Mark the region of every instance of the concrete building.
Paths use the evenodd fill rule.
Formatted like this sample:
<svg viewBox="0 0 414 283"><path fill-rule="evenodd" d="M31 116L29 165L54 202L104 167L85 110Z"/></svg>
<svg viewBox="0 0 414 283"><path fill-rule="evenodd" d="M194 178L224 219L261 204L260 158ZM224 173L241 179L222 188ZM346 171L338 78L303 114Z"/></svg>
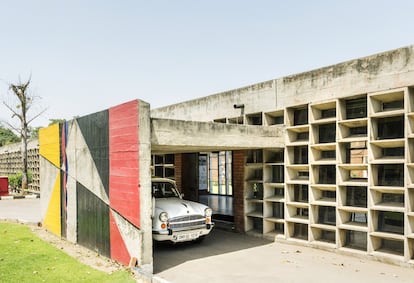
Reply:
<svg viewBox="0 0 414 283"><path fill-rule="evenodd" d="M78 118L58 127L40 132L40 183L43 205L44 225L69 240L93 247L94 240L103 235L107 241L96 247L97 251L126 264L132 258L136 258L139 265L151 272L152 260L150 175L174 178L187 198L209 203L215 211L216 219L232 222L236 230L278 240L371 257L400 264L414 264L414 88L414 45L395 50L299 74L272 80L190 101L151 110L148 104L141 101L133 101L101 112ZM96 214L97 219L105 215L106 230L83 231L78 222L83 216L78 192L96 203L100 209ZM131 179L136 180L125 189L121 184ZM134 170L125 170L128 164L133 166ZM132 194L140 203L130 200ZM139 246L130 242L139 240Z"/></svg>
<svg viewBox="0 0 414 283"><path fill-rule="evenodd" d="M157 109L151 111L151 120L166 119L248 125L259 127L276 128L283 131L283 146L276 139L272 146L265 146L256 141L257 149L248 149L233 159L233 170L243 162L243 176L233 175L234 216L236 229L274 239L365 255L369 255L382 260L413 263L414 251L414 137L414 46L399 49L253 85ZM242 193L243 201L236 200Z"/></svg>

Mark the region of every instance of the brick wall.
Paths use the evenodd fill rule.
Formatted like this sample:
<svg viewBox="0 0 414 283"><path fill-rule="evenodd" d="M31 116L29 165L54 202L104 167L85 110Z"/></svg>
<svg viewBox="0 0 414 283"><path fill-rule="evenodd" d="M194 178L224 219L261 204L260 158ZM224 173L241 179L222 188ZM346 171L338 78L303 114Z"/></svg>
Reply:
<svg viewBox="0 0 414 283"><path fill-rule="evenodd" d="M245 155L245 151L233 151L233 179L234 201L234 219L235 229L239 232L244 232L244 175Z"/></svg>
<svg viewBox="0 0 414 283"><path fill-rule="evenodd" d="M174 168L175 180L178 188L181 192L182 186L182 154L175 154L174 159Z"/></svg>

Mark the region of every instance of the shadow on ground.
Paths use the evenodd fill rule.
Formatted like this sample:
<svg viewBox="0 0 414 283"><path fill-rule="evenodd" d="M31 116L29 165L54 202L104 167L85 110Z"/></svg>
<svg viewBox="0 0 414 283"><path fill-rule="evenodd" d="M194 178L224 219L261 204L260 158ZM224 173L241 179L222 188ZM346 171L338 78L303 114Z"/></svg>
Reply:
<svg viewBox="0 0 414 283"><path fill-rule="evenodd" d="M201 243L191 242L173 244L165 243L155 243L153 250L154 264L154 274L156 274L181 264L188 261L232 252L255 247L270 244L270 241L263 239L220 229L216 227Z"/></svg>

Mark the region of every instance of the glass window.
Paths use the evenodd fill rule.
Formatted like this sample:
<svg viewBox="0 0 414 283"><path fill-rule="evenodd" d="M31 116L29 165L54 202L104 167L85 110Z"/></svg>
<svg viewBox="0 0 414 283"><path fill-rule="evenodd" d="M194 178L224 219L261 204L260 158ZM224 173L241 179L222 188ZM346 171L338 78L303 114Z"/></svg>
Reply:
<svg viewBox="0 0 414 283"><path fill-rule="evenodd" d="M361 118L367 117L367 99L368 98L365 97L361 98L346 100L346 119L350 119Z"/></svg>
<svg viewBox="0 0 414 283"><path fill-rule="evenodd" d="M302 108L300 109L295 109L294 112L294 125L301 125L308 124L308 108Z"/></svg>
<svg viewBox="0 0 414 283"><path fill-rule="evenodd" d="M382 155L385 157L389 157L387 156L394 157L403 157L404 155L404 147L398 147L394 148L382 148Z"/></svg>
<svg viewBox="0 0 414 283"><path fill-rule="evenodd" d="M303 185L295 184L294 187L294 201L299 202L308 202L308 187L307 185Z"/></svg>
<svg viewBox="0 0 414 283"><path fill-rule="evenodd" d="M221 151L217 152L209 153L208 164L209 173L208 182L208 190L210 194L232 195L232 151ZM254 172L255 176L250 177L253 179L256 178L262 179L262 172Z"/></svg>
<svg viewBox="0 0 414 283"><path fill-rule="evenodd" d="M280 165L274 165L276 166L272 166L272 182L277 183L284 183L284 166Z"/></svg>
<svg viewBox="0 0 414 283"><path fill-rule="evenodd" d="M366 213L352 212L349 215L349 222L351 222L363 224L367 224L367 215Z"/></svg>
<svg viewBox="0 0 414 283"><path fill-rule="evenodd" d="M386 232L400 234L404 234L404 215L403 213L395 212L391 212L381 211L379 212L378 213L378 230L382 232Z"/></svg>
<svg viewBox="0 0 414 283"><path fill-rule="evenodd" d="M306 240L308 239L308 226L306 224L296 223L294 225L294 233L293 237Z"/></svg>
<svg viewBox="0 0 414 283"><path fill-rule="evenodd" d="M335 159L336 157L336 152L335 150L332 150L328 151L321 151L321 158L324 159Z"/></svg>
<svg viewBox="0 0 414 283"><path fill-rule="evenodd" d="M382 118L378 119L378 139L386 139L403 138L404 136L404 118L403 116L400 116L396 117L390 117Z"/></svg>
<svg viewBox="0 0 414 283"><path fill-rule="evenodd" d="M283 203L275 202L277 203L273 203L273 217L278 218L279 218L283 219L284 217L284 205Z"/></svg>
<svg viewBox="0 0 414 283"><path fill-rule="evenodd" d="M330 109L327 109L321 110L321 118L331 118L336 116L336 109L334 108Z"/></svg>
<svg viewBox="0 0 414 283"><path fill-rule="evenodd" d="M297 133L296 138L299 141L308 141L309 139L309 132L299 132L301 133Z"/></svg>
<svg viewBox="0 0 414 283"><path fill-rule="evenodd" d="M404 206L404 194L383 193L382 193L381 197L381 201L382 203L395 204Z"/></svg>
<svg viewBox="0 0 414 283"><path fill-rule="evenodd" d="M308 147L306 146L296 146L298 147L294 147L294 164L307 164L308 162Z"/></svg>
<svg viewBox="0 0 414 283"><path fill-rule="evenodd" d="M396 100L398 101L384 102L382 104L382 110L385 111L396 110L400 109L404 109L404 100Z"/></svg>
<svg viewBox="0 0 414 283"><path fill-rule="evenodd" d="M321 238L318 240L325 241L331 243L335 243L336 241L336 236L334 231L321 230Z"/></svg>
<svg viewBox="0 0 414 283"><path fill-rule="evenodd" d="M367 188L365 187L351 186L347 186L346 189L346 206L363 207L367 208Z"/></svg>
<svg viewBox="0 0 414 283"><path fill-rule="evenodd" d="M308 209L306 208L297 208L296 211L296 216L304 217L307 218L309 214Z"/></svg>
<svg viewBox="0 0 414 283"><path fill-rule="evenodd" d="M347 230L345 233L346 237L345 244L346 247L364 251L366 251L367 247L367 233L358 231L351 231Z"/></svg>
<svg viewBox="0 0 414 283"><path fill-rule="evenodd" d="M336 182L336 169L335 165L322 165L320 166L319 167L319 179L318 183L321 184L335 184Z"/></svg>
<svg viewBox="0 0 414 283"><path fill-rule="evenodd" d="M332 225L336 225L336 208L334 207L323 206L319 206L318 211L318 223L321 224Z"/></svg>
<svg viewBox="0 0 414 283"><path fill-rule="evenodd" d="M319 128L319 143L324 143L335 142L336 138L336 125L334 124L327 124L325 125L320 125Z"/></svg>
<svg viewBox="0 0 414 283"><path fill-rule="evenodd" d="M335 199L336 199L336 192L334 191L322 191L321 196L322 198Z"/></svg>
<svg viewBox="0 0 414 283"><path fill-rule="evenodd" d="M400 187L404 186L404 165L402 164L386 164L382 165L378 165L378 185L381 186L396 186Z"/></svg>
<svg viewBox="0 0 414 283"><path fill-rule="evenodd" d="M357 127L349 128L349 135L352 136L367 136L367 127L365 126L360 126L362 127Z"/></svg>

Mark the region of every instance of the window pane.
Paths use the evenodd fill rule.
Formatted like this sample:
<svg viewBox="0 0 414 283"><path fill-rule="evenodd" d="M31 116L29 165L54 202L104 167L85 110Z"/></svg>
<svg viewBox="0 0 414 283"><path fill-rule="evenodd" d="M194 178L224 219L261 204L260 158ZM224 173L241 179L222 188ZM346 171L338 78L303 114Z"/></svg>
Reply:
<svg viewBox="0 0 414 283"><path fill-rule="evenodd" d="M336 182L336 169L335 165L322 165L320 166L319 167L319 184L335 184Z"/></svg>
<svg viewBox="0 0 414 283"><path fill-rule="evenodd" d="M388 164L384 165L379 165L378 168L378 185L381 186L397 186L401 187L404 186L404 165L402 164Z"/></svg>
<svg viewBox="0 0 414 283"><path fill-rule="evenodd" d="M320 125L319 128L319 143L324 143L335 142L336 138L336 125L334 124L328 124L326 125Z"/></svg>
<svg viewBox="0 0 414 283"><path fill-rule="evenodd" d="M387 139L400 138L404 137L404 119L403 115L398 117L392 117L382 118L378 119L378 138L381 139Z"/></svg>
<svg viewBox="0 0 414 283"><path fill-rule="evenodd" d="M404 234L404 217L403 213L395 212L388 212L380 211L378 214L378 230L384 232L394 233L399 234Z"/></svg>
<svg viewBox="0 0 414 283"><path fill-rule="evenodd" d="M366 187L348 186L346 188L346 206L363 207L367 207L367 189Z"/></svg>
<svg viewBox="0 0 414 283"><path fill-rule="evenodd" d="M336 208L334 207L323 206L319 206L318 211L318 222L319 224L336 225Z"/></svg>
<svg viewBox="0 0 414 283"><path fill-rule="evenodd" d="M307 124L308 122L308 108L304 108L302 109L298 109L294 110L294 125L300 125Z"/></svg>
<svg viewBox="0 0 414 283"><path fill-rule="evenodd" d="M362 98L352 99L346 101L346 118L349 119L362 118L367 117L367 99L368 98L364 97Z"/></svg>
<svg viewBox="0 0 414 283"><path fill-rule="evenodd" d="M365 232L353 231L346 231L346 236L345 245L346 247L360 250L365 251L367 250L367 235Z"/></svg>

